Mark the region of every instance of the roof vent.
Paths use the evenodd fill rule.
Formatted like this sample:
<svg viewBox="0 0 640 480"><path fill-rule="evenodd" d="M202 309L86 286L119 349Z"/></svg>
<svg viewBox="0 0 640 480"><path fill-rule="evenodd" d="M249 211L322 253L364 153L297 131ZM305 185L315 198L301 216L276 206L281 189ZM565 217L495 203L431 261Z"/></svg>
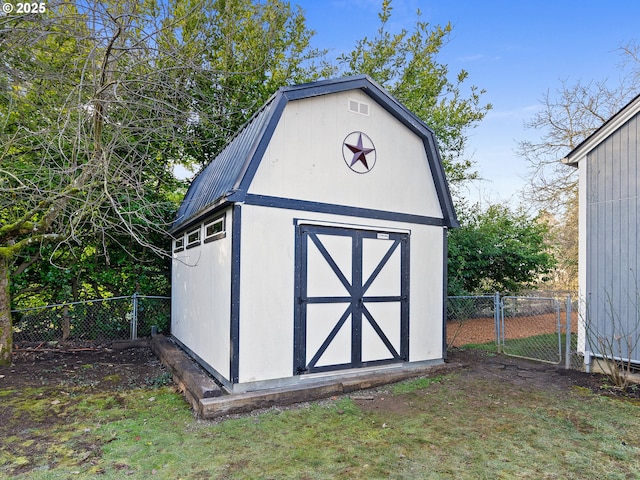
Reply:
<svg viewBox="0 0 640 480"><path fill-rule="evenodd" d="M349 99L348 106L349 111L360 114L368 116L370 111L369 104L357 101L358 100Z"/></svg>

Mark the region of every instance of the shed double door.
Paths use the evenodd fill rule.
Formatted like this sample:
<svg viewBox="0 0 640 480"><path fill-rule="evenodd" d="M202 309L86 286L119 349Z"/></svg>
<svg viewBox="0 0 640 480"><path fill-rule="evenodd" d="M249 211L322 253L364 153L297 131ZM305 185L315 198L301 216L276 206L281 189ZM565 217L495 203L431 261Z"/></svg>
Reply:
<svg viewBox="0 0 640 480"><path fill-rule="evenodd" d="M380 364L408 361L409 351L409 235L405 233L361 230L315 225L298 225L296 241L296 292L294 354L294 374L301 374L370 366Z"/></svg>

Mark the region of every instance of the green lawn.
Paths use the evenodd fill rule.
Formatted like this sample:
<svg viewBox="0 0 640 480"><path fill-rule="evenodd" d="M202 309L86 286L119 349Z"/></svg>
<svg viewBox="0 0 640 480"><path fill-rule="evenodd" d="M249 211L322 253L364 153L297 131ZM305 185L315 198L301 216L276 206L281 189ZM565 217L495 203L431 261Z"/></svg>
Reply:
<svg viewBox="0 0 640 480"><path fill-rule="evenodd" d="M476 479L623 479L640 478L640 406L595 395L583 389L541 390L527 384L512 385L497 378L485 378L462 371L441 377L406 382L375 393L364 392L366 399L337 398L292 409L276 410L214 422L196 420L182 397L167 386L96 394L39 390L23 391L0 390L0 412L5 420L3 441L0 445L0 477L39 479L99 478L104 479L140 478L193 479L225 478L322 479L339 478Z"/></svg>

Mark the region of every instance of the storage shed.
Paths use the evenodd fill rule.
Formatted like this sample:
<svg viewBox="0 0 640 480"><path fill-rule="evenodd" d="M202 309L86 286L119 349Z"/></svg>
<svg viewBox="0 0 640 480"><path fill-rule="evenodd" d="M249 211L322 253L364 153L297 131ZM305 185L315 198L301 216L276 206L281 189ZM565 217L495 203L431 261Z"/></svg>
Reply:
<svg viewBox="0 0 640 480"><path fill-rule="evenodd" d="M562 161L579 169L579 285L581 305L581 324L578 347L579 351L587 353L584 360L589 361L590 356L624 359L640 364L640 177L640 166L638 159L640 152L640 94L567 155Z"/></svg>
<svg viewBox="0 0 640 480"><path fill-rule="evenodd" d="M172 301L172 337L232 393L317 382L348 374L442 364L445 355L446 229L458 225L433 131L366 75L281 88L251 119L212 162L193 180L173 224Z"/></svg>

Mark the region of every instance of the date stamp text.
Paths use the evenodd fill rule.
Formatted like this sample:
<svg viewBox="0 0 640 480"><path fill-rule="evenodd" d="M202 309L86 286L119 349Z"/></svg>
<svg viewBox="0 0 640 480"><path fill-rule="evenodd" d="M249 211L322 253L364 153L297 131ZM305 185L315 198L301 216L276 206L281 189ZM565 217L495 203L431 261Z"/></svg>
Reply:
<svg viewBox="0 0 640 480"><path fill-rule="evenodd" d="M3 2L0 8L0 15L17 14L32 14L45 13L47 10L47 4L44 2L17 2L15 3Z"/></svg>

